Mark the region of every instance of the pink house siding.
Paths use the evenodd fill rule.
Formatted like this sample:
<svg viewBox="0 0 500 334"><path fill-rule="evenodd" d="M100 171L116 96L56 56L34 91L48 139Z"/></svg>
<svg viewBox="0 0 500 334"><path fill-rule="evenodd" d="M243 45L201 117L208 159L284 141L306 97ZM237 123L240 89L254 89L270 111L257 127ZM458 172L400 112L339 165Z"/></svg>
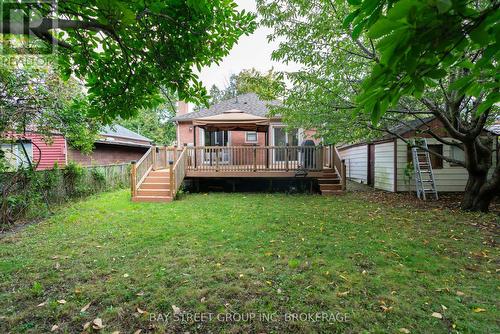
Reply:
<svg viewBox="0 0 500 334"><path fill-rule="evenodd" d="M43 138L40 134L29 133L25 135L25 138L30 139L33 145L33 160L34 164L38 163L37 170L44 170L53 168L56 163L60 167L64 167L67 162L67 145L66 141L64 137L59 135L54 135L49 143L46 143Z"/></svg>

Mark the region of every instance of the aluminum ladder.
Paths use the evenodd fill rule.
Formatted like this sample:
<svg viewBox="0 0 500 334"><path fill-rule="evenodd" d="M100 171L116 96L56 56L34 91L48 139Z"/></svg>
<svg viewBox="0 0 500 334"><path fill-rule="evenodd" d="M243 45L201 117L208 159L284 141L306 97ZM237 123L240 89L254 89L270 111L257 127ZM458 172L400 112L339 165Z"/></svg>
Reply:
<svg viewBox="0 0 500 334"><path fill-rule="evenodd" d="M430 155L428 149L427 140L424 138L414 139L412 145L412 153L417 197L422 200L427 200L429 195L434 195L435 199L438 200L438 193L436 188Z"/></svg>

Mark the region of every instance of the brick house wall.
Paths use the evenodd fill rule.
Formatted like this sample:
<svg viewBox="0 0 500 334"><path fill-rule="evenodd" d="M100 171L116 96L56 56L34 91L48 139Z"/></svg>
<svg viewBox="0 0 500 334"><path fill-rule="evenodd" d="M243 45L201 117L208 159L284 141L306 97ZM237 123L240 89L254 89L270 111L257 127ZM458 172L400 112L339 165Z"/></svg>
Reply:
<svg viewBox="0 0 500 334"><path fill-rule="evenodd" d="M72 148L68 148L68 160L78 163L84 166L99 165L107 165L124 163L128 163L139 160L144 155L148 149L147 147L136 147L116 145L108 144L96 143L95 148L91 154L87 155L79 151Z"/></svg>
<svg viewBox="0 0 500 334"><path fill-rule="evenodd" d="M246 131L231 131L229 135L229 144L232 146L244 146L251 145L265 146L265 135L267 134L261 132L257 133L258 141L252 143L246 142ZM194 128L191 122L179 122L177 129L177 146L193 145L194 141L193 135L194 133ZM302 133L303 138L300 140L310 139L314 141L317 146L322 141L318 138L313 138L317 131L313 130L304 130ZM203 142L204 131L197 127L196 142L199 147ZM272 127L269 134L269 145L272 145ZM273 126L280 125L282 123L274 123Z"/></svg>

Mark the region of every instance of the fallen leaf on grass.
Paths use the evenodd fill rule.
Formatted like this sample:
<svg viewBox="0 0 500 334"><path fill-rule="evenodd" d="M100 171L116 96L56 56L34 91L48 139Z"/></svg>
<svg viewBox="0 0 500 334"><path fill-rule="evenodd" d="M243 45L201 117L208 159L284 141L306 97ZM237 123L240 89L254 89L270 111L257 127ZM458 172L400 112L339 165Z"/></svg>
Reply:
<svg viewBox="0 0 500 334"><path fill-rule="evenodd" d="M51 329L51 332L53 332L59 329L59 326L57 325L53 325Z"/></svg>
<svg viewBox="0 0 500 334"><path fill-rule="evenodd" d="M91 322L87 322L83 325L83 329L86 330L91 324Z"/></svg>
<svg viewBox="0 0 500 334"><path fill-rule="evenodd" d="M383 305L380 306L380 307L383 311L384 312L390 312L393 308L392 306L388 307L387 307Z"/></svg>
<svg viewBox="0 0 500 334"><path fill-rule="evenodd" d="M60 304L65 304L66 302L66 300L63 299L56 301Z"/></svg>
<svg viewBox="0 0 500 334"><path fill-rule="evenodd" d="M439 318L437 319L441 319L443 318L442 314L437 312L433 312L432 315L432 317Z"/></svg>
<svg viewBox="0 0 500 334"><path fill-rule="evenodd" d="M478 313L483 312L487 311L485 310L487 309L479 308L480 307L473 309L473 312Z"/></svg>
<svg viewBox="0 0 500 334"><path fill-rule="evenodd" d="M142 329L139 329L135 331L134 334L140 334L142 331Z"/></svg>
<svg viewBox="0 0 500 334"><path fill-rule="evenodd" d="M143 310L138 307L137 306L137 311L139 314L143 314L147 313L147 312Z"/></svg>
<svg viewBox="0 0 500 334"><path fill-rule="evenodd" d="M37 307L42 307L46 305L47 303L47 301L43 302L37 305Z"/></svg>
<svg viewBox="0 0 500 334"><path fill-rule="evenodd" d="M348 290L349 291L342 292L338 292L337 295L339 297L344 297L348 295L350 291Z"/></svg>
<svg viewBox="0 0 500 334"><path fill-rule="evenodd" d="M115 331L113 332L111 333L113 334L120 334L120 331Z"/></svg>
<svg viewBox="0 0 500 334"><path fill-rule="evenodd" d="M458 296L463 296L466 294L460 291L457 291L456 294Z"/></svg>
<svg viewBox="0 0 500 334"><path fill-rule="evenodd" d="M90 301L89 303L84 306L80 311L80 312L84 312L90 307L91 303Z"/></svg>
<svg viewBox="0 0 500 334"><path fill-rule="evenodd" d="M102 323L102 319L98 318L97 318L93 320L93 324L92 326L94 329L99 330L105 327Z"/></svg>
<svg viewBox="0 0 500 334"><path fill-rule="evenodd" d="M128 275L127 273L122 276L125 278L129 277L129 273Z"/></svg>
<svg viewBox="0 0 500 334"><path fill-rule="evenodd" d="M411 333L410 332L408 329L404 328L401 328L400 327L399 332L407 334Z"/></svg>
<svg viewBox="0 0 500 334"><path fill-rule="evenodd" d="M138 296L143 296L144 295L144 291L143 293L142 291L136 294Z"/></svg>

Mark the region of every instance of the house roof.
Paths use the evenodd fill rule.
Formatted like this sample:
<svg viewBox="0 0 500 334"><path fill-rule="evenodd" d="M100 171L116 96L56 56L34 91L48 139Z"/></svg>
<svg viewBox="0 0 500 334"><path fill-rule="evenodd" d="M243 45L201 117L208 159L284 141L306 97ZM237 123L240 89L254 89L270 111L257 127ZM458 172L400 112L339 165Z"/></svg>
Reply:
<svg viewBox="0 0 500 334"><path fill-rule="evenodd" d="M115 124L110 126L106 126L100 131L100 135L108 137L118 137L126 139L130 139L138 141L152 142L152 140L135 132L128 129L120 125Z"/></svg>
<svg viewBox="0 0 500 334"><path fill-rule="evenodd" d="M268 106L273 105L279 105L282 103L276 100L272 101L266 101L262 100L254 93L246 93L248 94L239 95L235 97L210 106L208 109L202 109L199 111L177 116L170 119L173 121L188 121L197 118L219 115L227 111L236 109L248 114L263 117L268 117L269 110Z"/></svg>
<svg viewBox="0 0 500 334"><path fill-rule="evenodd" d="M435 119L434 115L430 117L408 121L405 122L405 124L399 123L401 124L396 125L390 129L390 131L398 135L403 135L411 131L415 130L428 123Z"/></svg>
<svg viewBox="0 0 500 334"><path fill-rule="evenodd" d="M407 133L411 131L415 130L428 123L435 119L434 115L433 117L429 117L425 118L406 121L405 124L400 123L388 129L395 134L387 133L384 135L376 138L360 140L356 142L341 145L341 148L344 149L354 146L360 145L368 143L372 143L381 142L394 139L397 135L402 136Z"/></svg>

